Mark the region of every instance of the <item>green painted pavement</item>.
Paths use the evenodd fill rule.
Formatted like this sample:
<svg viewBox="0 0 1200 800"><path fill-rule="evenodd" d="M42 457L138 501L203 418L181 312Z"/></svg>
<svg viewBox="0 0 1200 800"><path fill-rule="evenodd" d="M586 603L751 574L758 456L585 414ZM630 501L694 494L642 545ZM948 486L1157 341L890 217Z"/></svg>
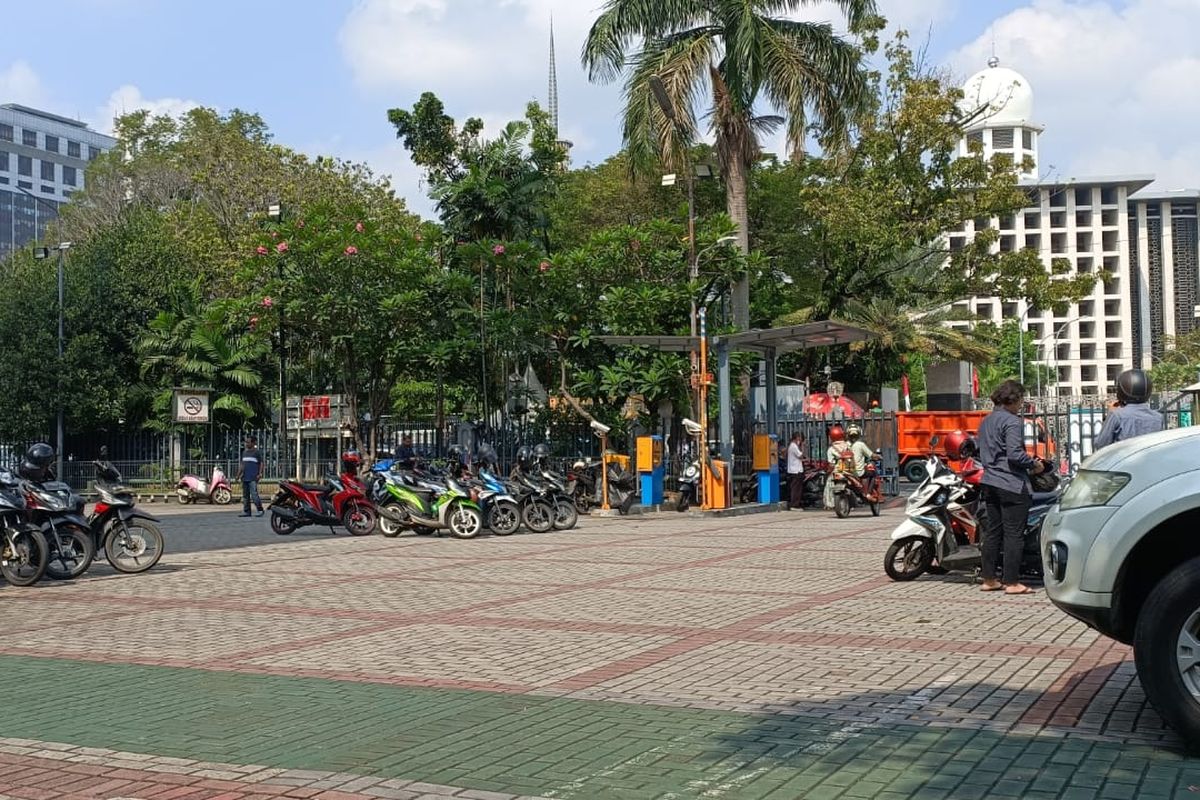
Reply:
<svg viewBox="0 0 1200 800"><path fill-rule="evenodd" d="M0 656L0 671L7 687L0 717L0 735L208 761L354 773L505 792L600 800L669 798L863 798L1094 797L1199 797L1187 787L1200 785L1200 761L1163 750L1110 743L923 726L847 724L808 717L758 715L457 690L415 688L315 679Z"/></svg>

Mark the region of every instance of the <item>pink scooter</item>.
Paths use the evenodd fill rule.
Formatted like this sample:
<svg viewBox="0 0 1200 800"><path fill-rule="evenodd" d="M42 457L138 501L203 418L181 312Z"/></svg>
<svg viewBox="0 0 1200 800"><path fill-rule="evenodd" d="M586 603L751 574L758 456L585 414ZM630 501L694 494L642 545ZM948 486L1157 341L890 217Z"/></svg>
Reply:
<svg viewBox="0 0 1200 800"><path fill-rule="evenodd" d="M232 493L229 481L222 469L218 466L214 466L211 479L208 483L198 476L190 475L184 475L178 483L176 489L180 502L185 504L203 501L221 505L229 504L232 500Z"/></svg>

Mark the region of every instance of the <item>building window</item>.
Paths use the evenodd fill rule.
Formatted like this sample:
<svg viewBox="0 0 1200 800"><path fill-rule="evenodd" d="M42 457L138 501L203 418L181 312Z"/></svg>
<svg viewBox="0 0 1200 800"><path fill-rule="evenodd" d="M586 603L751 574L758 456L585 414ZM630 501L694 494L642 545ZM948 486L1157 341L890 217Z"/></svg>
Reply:
<svg viewBox="0 0 1200 800"><path fill-rule="evenodd" d="M1039 229L1041 225L1041 215L1037 212L1027 212L1024 216L1024 227L1027 231Z"/></svg>
<svg viewBox="0 0 1200 800"><path fill-rule="evenodd" d="M999 217L999 228L1003 231L1012 231L1015 227L1015 215L1010 214Z"/></svg>
<svg viewBox="0 0 1200 800"><path fill-rule="evenodd" d="M1090 208L1093 204L1093 192L1091 187L1085 188L1077 188L1075 191L1075 204L1077 208Z"/></svg>
<svg viewBox="0 0 1200 800"><path fill-rule="evenodd" d="M996 129L992 131L992 144L994 149L1003 149L1012 150L1014 143L1014 131L1009 127L1004 129Z"/></svg>
<svg viewBox="0 0 1200 800"><path fill-rule="evenodd" d="M55 181L55 166L54 162L43 160L40 163L40 176L43 181Z"/></svg>
<svg viewBox="0 0 1200 800"><path fill-rule="evenodd" d="M1120 339L1122 336L1122 324L1118 321L1113 322L1109 322L1105 324L1105 330L1106 338L1113 339Z"/></svg>
<svg viewBox="0 0 1200 800"><path fill-rule="evenodd" d="M1075 224L1077 228L1084 228L1091 227L1093 223L1093 216L1092 211L1084 209L1085 210L1077 210L1075 217Z"/></svg>
<svg viewBox="0 0 1200 800"><path fill-rule="evenodd" d="M62 183L68 186L76 186L76 168L74 167L64 165L62 169Z"/></svg>
<svg viewBox="0 0 1200 800"><path fill-rule="evenodd" d="M1050 208L1065 208L1067 204L1067 194L1065 190L1056 190L1050 193L1049 204Z"/></svg>
<svg viewBox="0 0 1200 800"><path fill-rule="evenodd" d="M1119 248L1119 232L1116 230L1107 230L1102 233L1102 245L1104 252L1116 252Z"/></svg>
<svg viewBox="0 0 1200 800"><path fill-rule="evenodd" d="M1051 254L1065 254L1067 251L1067 235L1064 233L1055 233L1051 235Z"/></svg>
<svg viewBox="0 0 1200 800"><path fill-rule="evenodd" d="M1067 220L1066 212L1060 211L1050 213L1050 227L1053 229L1065 229Z"/></svg>
<svg viewBox="0 0 1200 800"><path fill-rule="evenodd" d="M1094 315L1094 302L1090 300L1086 301L1083 301L1078 304L1078 314L1082 317L1090 317Z"/></svg>
<svg viewBox="0 0 1200 800"><path fill-rule="evenodd" d="M5 151L0 151L0 171L9 171L10 169L9 153Z"/></svg>
<svg viewBox="0 0 1200 800"><path fill-rule="evenodd" d="M46 151L57 153L59 152L59 137L46 134L44 138Z"/></svg>
<svg viewBox="0 0 1200 800"><path fill-rule="evenodd" d="M1034 147L1034 136L1032 130L1023 130L1022 133L1023 146L1026 151L1033 151Z"/></svg>
<svg viewBox="0 0 1200 800"><path fill-rule="evenodd" d="M972 132L967 135L968 148L972 150L971 145L978 145L982 148L983 140L982 132L976 131L977 132Z"/></svg>
<svg viewBox="0 0 1200 800"><path fill-rule="evenodd" d="M80 143L75 141L67 140L67 156L75 158L81 158L81 150Z"/></svg>
<svg viewBox="0 0 1200 800"><path fill-rule="evenodd" d="M6 124L0 124L0 140L8 141L10 142L14 141L14 129L12 125Z"/></svg>
<svg viewBox="0 0 1200 800"><path fill-rule="evenodd" d="M49 194L55 194L55 187L43 184L40 188L42 193Z"/></svg>
<svg viewBox="0 0 1200 800"><path fill-rule="evenodd" d="M1120 301L1114 300L1105 301L1104 312L1107 317L1119 317L1120 313Z"/></svg>
<svg viewBox="0 0 1200 800"><path fill-rule="evenodd" d="M1101 190L1101 201L1102 205L1116 205L1119 201L1119 193L1117 187L1103 187Z"/></svg>
<svg viewBox="0 0 1200 800"><path fill-rule="evenodd" d="M32 176L33 172L32 165L32 157L21 155L18 158L18 174L24 176Z"/></svg>
<svg viewBox="0 0 1200 800"><path fill-rule="evenodd" d="M1011 252L1016 250L1017 239L1015 235L1002 235L999 240L999 248L1001 252Z"/></svg>
<svg viewBox="0 0 1200 800"><path fill-rule="evenodd" d="M33 147L37 147L37 135L36 131L22 129L22 143L26 146Z"/></svg>
<svg viewBox="0 0 1200 800"><path fill-rule="evenodd" d="M1076 250L1079 252L1091 252L1093 243L1092 232L1088 231L1084 231L1076 233Z"/></svg>
<svg viewBox="0 0 1200 800"><path fill-rule="evenodd" d="M1041 236L1038 234L1027 234L1025 237L1025 248L1028 249L1041 251Z"/></svg>
<svg viewBox="0 0 1200 800"><path fill-rule="evenodd" d="M1121 360L1123 357L1123 345L1120 343L1108 343L1106 346L1106 355L1109 360ZM1123 369L1119 366L1115 368L1118 373ZM1110 380L1115 380L1115 375L1110 377Z"/></svg>
<svg viewBox="0 0 1200 800"><path fill-rule="evenodd" d="M88 161L93 161L100 155L102 151L98 148L92 145L88 145Z"/></svg>
<svg viewBox="0 0 1200 800"><path fill-rule="evenodd" d="M26 181L18 180L18 187L31 190L33 187L32 181Z"/></svg>
<svg viewBox="0 0 1200 800"><path fill-rule="evenodd" d="M1040 210L1042 201L1041 199L1042 195L1040 189L1026 189L1027 202L1026 207L1032 209L1036 209Z"/></svg>
<svg viewBox="0 0 1200 800"><path fill-rule="evenodd" d="M1103 227L1116 227L1119 223L1119 211L1116 209L1103 210L1101 217L1101 223Z"/></svg>

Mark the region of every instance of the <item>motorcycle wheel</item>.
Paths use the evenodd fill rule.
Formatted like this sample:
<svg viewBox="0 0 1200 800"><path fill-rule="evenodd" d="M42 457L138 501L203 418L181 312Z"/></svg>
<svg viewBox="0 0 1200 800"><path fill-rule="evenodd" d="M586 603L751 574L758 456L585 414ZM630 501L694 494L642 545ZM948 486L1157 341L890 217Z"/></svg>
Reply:
<svg viewBox="0 0 1200 800"><path fill-rule="evenodd" d="M48 546L42 533L34 527L20 529L12 535L12 546L11 551L6 540L0 543L0 574L10 585L23 587L33 585L44 575L48 559Z"/></svg>
<svg viewBox="0 0 1200 800"><path fill-rule="evenodd" d="M850 498L847 493L842 493L835 496L834 507L835 513L838 518L843 519L849 517L852 509Z"/></svg>
<svg viewBox="0 0 1200 800"><path fill-rule="evenodd" d="M194 501L190 493L185 490L178 491L179 502L184 505L190 504L194 502Z"/></svg>
<svg viewBox="0 0 1200 800"><path fill-rule="evenodd" d="M157 526L146 520L135 519L122 524L118 522L112 524L105 539L105 554L110 563L117 571L125 573L141 573L155 566L163 554L164 538Z"/></svg>
<svg viewBox="0 0 1200 800"><path fill-rule="evenodd" d="M526 504L522 511L522 521L529 530L535 533L545 533L553 528L556 515L556 510L547 503L540 501L531 501Z"/></svg>
<svg viewBox="0 0 1200 800"><path fill-rule="evenodd" d="M380 513L378 517L378 528L383 536L389 538L396 538L404 529L403 524L391 518L384 513ZM398 503L387 503L383 508L394 510L403 514L403 506Z"/></svg>
<svg viewBox="0 0 1200 800"><path fill-rule="evenodd" d="M590 496L584 493L577 493L574 498L574 502L576 509L579 514L589 514L591 509L592 504Z"/></svg>
<svg viewBox="0 0 1200 800"><path fill-rule="evenodd" d="M455 538L464 539L471 539L476 537L482 528L482 516L477 509L459 503L450 513L447 519L449 531Z"/></svg>
<svg viewBox="0 0 1200 800"><path fill-rule="evenodd" d="M519 528L521 524L521 515L519 506L513 502L505 500L496 502L490 509L487 525L494 534L501 536L513 535Z"/></svg>
<svg viewBox="0 0 1200 800"><path fill-rule="evenodd" d="M933 550L927 538L912 536L893 542L886 552L884 564L885 572L894 581L903 582L912 581L930 569L933 556Z"/></svg>
<svg viewBox="0 0 1200 800"><path fill-rule="evenodd" d="M342 524L352 536L365 536L371 534L375 529L377 522L377 515L374 509L364 503L352 503L344 512L342 516Z"/></svg>
<svg viewBox="0 0 1200 800"><path fill-rule="evenodd" d="M869 506L871 512L873 516L877 517L881 515L882 509L882 503L878 502L871 502Z"/></svg>
<svg viewBox="0 0 1200 800"><path fill-rule="evenodd" d="M676 504L676 510L679 512L684 512L688 510L691 500L691 493L687 490L681 490Z"/></svg>
<svg viewBox="0 0 1200 800"><path fill-rule="evenodd" d="M48 542L55 542L48 549L48 557L46 567L46 576L56 580L66 580L75 578L86 572L95 557L95 545L89 531L76 526L60 526L56 543L52 537L56 536L53 532L44 535Z"/></svg>
<svg viewBox="0 0 1200 800"><path fill-rule="evenodd" d="M572 502L562 497L556 503L556 511L553 526L556 530L568 530L573 528L577 525L578 519L578 514Z"/></svg>
<svg viewBox="0 0 1200 800"><path fill-rule="evenodd" d="M220 487L213 494L213 500L215 504L222 505L227 505L231 503L232 499L232 493L228 488Z"/></svg>
<svg viewBox="0 0 1200 800"><path fill-rule="evenodd" d="M274 533L278 535L289 535L295 531L298 526L293 520L287 519L273 510L272 512L270 525Z"/></svg>

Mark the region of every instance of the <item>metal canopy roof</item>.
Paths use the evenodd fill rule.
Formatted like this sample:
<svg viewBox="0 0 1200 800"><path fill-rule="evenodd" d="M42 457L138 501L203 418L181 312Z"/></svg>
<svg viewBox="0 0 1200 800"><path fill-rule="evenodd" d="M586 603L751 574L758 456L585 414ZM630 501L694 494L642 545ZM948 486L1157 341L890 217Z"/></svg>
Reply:
<svg viewBox="0 0 1200 800"><path fill-rule="evenodd" d="M725 345L736 351L764 351L772 349L779 353L845 344L874 338L878 335L863 328L832 321L823 321L763 330L753 330L719 337L717 345Z"/></svg>
<svg viewBox="0 0 1200 800"><path fill-rule="evenodd" d="M755 330L713 337L714 346L724 346L736 351L765 351L773 349L778 353L838 345L875 338L876 334L861 328L833 321L822 321L797 325L761 330ZM594 337L605 343L614 346L636 346L671 352L691 352L699 349L699 337L683 336L605 336Z"/></svg>

